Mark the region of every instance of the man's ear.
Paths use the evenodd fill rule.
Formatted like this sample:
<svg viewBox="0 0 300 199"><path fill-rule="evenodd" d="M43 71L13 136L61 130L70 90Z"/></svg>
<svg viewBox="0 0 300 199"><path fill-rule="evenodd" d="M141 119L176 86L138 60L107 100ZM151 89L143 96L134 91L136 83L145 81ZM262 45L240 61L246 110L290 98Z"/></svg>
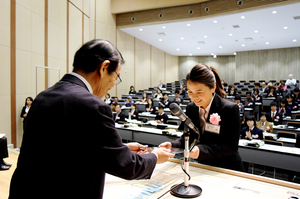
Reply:
<svg viewBox="0 0 300 199"><path fill-rule="evenodd" d="M105 60L100 66L98 70L101 77L103 77L103 76L105 73L105 71L106 73L109 66L110 62L109 60Z"/></svg>

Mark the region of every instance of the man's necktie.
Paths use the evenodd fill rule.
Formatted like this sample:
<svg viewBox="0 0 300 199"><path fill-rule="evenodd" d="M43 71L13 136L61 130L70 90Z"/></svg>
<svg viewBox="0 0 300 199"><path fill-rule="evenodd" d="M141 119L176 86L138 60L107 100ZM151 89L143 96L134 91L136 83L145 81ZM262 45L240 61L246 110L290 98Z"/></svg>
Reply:
<svg viewBox="0 0 300 199"><path fill-rule="evenodd" d="M206 123L205 118L205 112L203 108L200 108L199 114L200 118L200 124L202 131L202 135L204 132Z"/></svg>

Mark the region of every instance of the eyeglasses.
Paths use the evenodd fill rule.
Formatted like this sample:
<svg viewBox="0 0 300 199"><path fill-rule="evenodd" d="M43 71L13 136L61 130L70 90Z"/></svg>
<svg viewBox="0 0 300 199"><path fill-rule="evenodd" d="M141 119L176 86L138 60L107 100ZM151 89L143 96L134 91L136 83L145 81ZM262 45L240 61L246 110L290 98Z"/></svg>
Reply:
<svg viewBox="0 0 300 199"><path fill-rule="evenodd" d="M115 85L117 85L121 83L122 81L121 77L120 79L120 74L117 74L115 70L114 72L116 73L117 77Z"/></svg>

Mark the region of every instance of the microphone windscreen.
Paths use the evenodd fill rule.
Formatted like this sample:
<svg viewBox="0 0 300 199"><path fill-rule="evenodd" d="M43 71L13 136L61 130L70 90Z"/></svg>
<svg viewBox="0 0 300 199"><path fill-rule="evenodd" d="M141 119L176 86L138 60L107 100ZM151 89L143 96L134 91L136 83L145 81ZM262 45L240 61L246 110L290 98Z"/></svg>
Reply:
<svg viewBox="0 0 300 199"><path fill-rule="evenodd" d="M181 108L180 107L177 103L171 103L169 106L169 108L172 113L173 114L178 117L183 113Z"/></svg>

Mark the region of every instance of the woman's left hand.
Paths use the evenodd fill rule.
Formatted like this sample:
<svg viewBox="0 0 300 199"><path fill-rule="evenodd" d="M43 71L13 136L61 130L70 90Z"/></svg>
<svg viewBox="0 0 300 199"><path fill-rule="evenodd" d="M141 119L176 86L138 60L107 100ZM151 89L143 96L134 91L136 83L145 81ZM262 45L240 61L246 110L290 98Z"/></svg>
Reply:
<svg viewBox="0 0 300 199"><path fill-rule="evenodd" d="M190 155L191 158L196 159L198 158L200 153L200 148L199 150L198 146L195 146L192 151L191 151L189 155Z"/></svg>

